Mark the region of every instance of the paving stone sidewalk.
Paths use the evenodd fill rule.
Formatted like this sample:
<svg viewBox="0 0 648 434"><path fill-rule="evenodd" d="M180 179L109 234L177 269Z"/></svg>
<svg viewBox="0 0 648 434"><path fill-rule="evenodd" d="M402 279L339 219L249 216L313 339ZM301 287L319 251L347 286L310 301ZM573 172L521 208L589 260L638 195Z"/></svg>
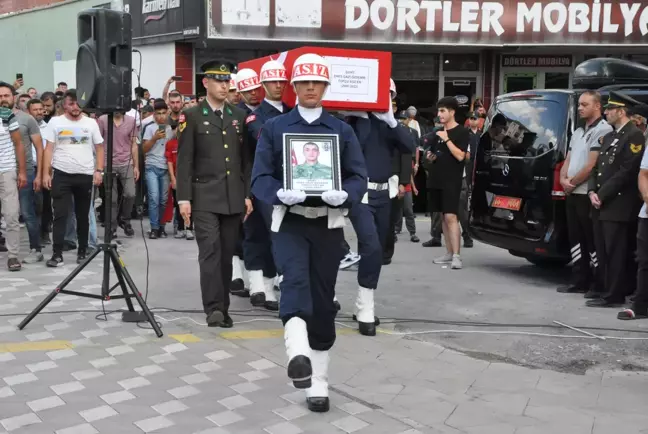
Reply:
<svg viewBox="0 0 648 434"><path fill-rule="evenodd" d="M82 312L101 309L102 302L59 294L47 309L69 313L42 313L22 332L15 327L23 316L0 316L0 432L75 434L98 433L238 434L257 433L280 434L316 433L429 434L562 434L608 434L621 430L625 433L647 433L648 376L644 373L594 372L577 376L480 360L399 334L399 329L388 328L374 338L361 337L343 321L332 356L331 371L331 413L314 415L306 409L303 392L293 389L285 374L285 355L279 321L270 317L233 316L237 324L232 330L206 328L203 315L158 313L165 336L159 340L151 330L120 322L119 313L109 313L106 321L97 318L97 312ZM23 313L32 309L73 267L50 270L38 264L18 273L0 272L0 315ZM99 263L91 265L69 289L99 293ZM248 300L235 299L232 310L250 309ZM122 300L104 303L107 311L123 308Z"/></svg>

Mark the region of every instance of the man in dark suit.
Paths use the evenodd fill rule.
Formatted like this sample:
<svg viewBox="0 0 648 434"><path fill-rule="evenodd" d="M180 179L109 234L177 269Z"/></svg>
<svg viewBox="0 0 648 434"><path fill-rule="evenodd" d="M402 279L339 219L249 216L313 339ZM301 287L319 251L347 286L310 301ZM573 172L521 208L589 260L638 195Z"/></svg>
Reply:
<svg viewBox="0 0 648 434"><path fill-rule="evenodd" d="M637 184L641 161L644 151L645 140L642 133L630 119L631 111L641 103L619 92L611 92L605 110L606 120L615 130L601 138L601 148L596 164L590 174L588 189L588 194L593 208L592 213L596 258L603 277L605 293L599 298L586 301L588 307L616 307L623 304L627 295L631 294L636 287L636 266L635 257L637 226L637 216L642 203Z"/></svg>
<svg viewBox="0 0 648 434"><path fill-rule="evenodd" d="M228 313L230 301L228 289L232 275L232 259L242 221L252 210L252 204L249 198L251 167L251 157L248 150L247 140L246 113L226 102L232 67L228 62L209 61L200 67L204 73L203 84L207 92L206 99L196 106L184 111L179 120L179 135L177 189L177 198L180 212L187 224L192 215L198 245L201 289L204 308L209 326L231 327L233 323Z"/></svg>

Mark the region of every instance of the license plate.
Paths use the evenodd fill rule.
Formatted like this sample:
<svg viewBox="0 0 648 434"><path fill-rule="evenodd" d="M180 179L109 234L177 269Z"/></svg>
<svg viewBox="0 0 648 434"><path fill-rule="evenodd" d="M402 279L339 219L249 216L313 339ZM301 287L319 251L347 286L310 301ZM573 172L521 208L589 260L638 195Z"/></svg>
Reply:
<svg viewBox="0 0 648 434"><path fill-rule="evenodd" d="M495 196L491 206L495 208L505 209L515 211L519 211L521 207L522 199L502 196Z"/></svg>

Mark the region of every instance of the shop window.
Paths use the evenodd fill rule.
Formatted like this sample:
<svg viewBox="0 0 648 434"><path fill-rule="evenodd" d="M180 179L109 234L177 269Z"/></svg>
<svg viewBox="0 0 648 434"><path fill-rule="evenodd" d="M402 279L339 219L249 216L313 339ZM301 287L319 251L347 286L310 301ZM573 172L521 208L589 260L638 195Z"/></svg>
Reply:
<svg viewBox="0 0 648 434"><path fill-rule="evenodd" d="M569 73L553 73L547 72L545 75L545 89L569 89Z"/></svg>
<svg viewBox="0 0 648 434"><path fill-rule="evenodd" d="M444 54L443 61L443 71L474 71L476 72L480 70L479 68L480 54Z"/></svg>
<svg viewBox="0 0 648 434"><path fill-rule="evenodd" d="M439 54L407 53L394 53L392 59L392 78L395 80L438 80L439 64Z"/></svg>

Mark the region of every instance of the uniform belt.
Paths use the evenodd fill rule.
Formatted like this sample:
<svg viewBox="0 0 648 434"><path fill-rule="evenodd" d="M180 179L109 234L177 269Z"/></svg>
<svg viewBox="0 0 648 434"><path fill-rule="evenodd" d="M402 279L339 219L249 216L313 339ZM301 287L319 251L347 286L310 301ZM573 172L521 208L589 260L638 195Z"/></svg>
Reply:
<svg viewBox="0 0 648 434"><path fill-rule="evenodd" d="M368 188L369 190L380 191L388 190L389 188L389 183L380 183L368 182Z"/></svg>
<svg viewBox="0 0 648 434"><path fill-rule="evenodd" d="M313 219L328 216L329 207L306 207L298 205L294 205L289 208L289 212L311 219Z"/></svg>

